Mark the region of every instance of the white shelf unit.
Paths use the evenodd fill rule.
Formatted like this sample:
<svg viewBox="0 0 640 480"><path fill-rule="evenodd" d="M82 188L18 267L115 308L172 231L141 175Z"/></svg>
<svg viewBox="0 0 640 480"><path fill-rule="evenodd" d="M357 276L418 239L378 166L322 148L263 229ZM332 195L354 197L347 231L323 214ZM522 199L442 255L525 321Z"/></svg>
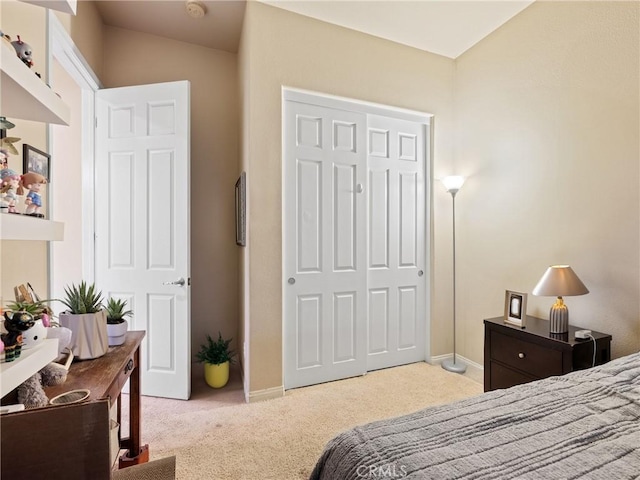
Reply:
<svg viewBox="0 0 640 480"><path fill-rule="evenodd" d="M68 125L70 120L70 109L54 91L46 85L44 81L36 76L35 72L28 67L18 58L14 49L6 40L0 38L0 68L1 72L0 85L2 86L0 103L2 107L1 114L6 117L49 123Z"/></svg>
<svg viewBox="0 0 640 480"><path fill-rule="evenodd" d="M59 241L64 239L64 224L61 222L57 222L29 216L25 215L4 213L0 215L0 240L28 240L51 241Z"/></svg>
<svg viewBox="0 0 640 480"><path fill-rule="evenodd" d="M58 11L72 15L76 15L77 7L77 0L21 0L22 2L31 4L39 6Z"/></svg>
<svg viewBox="0 0 640 480"><path fill-rule="evenodd" d="M58 355L58 339L45 339L42 343L29 349L22 349L20 357L12 362L7 362L0 364L0 398L9 393L38 371L56 359Z"/></svg>

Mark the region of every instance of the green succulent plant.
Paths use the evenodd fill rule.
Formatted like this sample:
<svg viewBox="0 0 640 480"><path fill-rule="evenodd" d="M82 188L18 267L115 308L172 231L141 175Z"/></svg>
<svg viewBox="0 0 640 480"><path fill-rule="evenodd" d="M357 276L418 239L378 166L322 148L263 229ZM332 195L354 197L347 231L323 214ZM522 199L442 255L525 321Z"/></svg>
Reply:
<svg viewBox="0 0 640 480"><path fill-rule="evenodd" d="M49 308L45 304L47 300L31 302L19 301L16 300L7 304L5 309L15 312L21 311L26 312L34 316L36 319L40 317L45 313L49 313Z"/></svg>
<svg viewBox="0 0 640 480"><path fill-rule="evenodd" d="M107 319L107 324L117 324L121 323L125 321L125 317L129 317L134 313L130 310L125 310L127 302L126 300L120 299L109 298L106 305Z"/></svg>
<svg viewBox="0 0 640 480"><path fill-rule="evenodd" d="M196 353L196 357L198 361L216 365L219 365L228 361L233 364L235 359L231 358L236 354L228 348L232 339L224 340L219 331L219 337L215 342L210 335L207 335L207 343L202 345L199 352Z"/></svg>
<svg viewBox="0 0 640 480"><path fill-rule="evenodd" d="M65 289L66 298L60 301L69 309L69 313L74 314L98 313L102 308L102 293L96 290L95 284L88 285L84 280L78 285L73 284Z"/></svg>

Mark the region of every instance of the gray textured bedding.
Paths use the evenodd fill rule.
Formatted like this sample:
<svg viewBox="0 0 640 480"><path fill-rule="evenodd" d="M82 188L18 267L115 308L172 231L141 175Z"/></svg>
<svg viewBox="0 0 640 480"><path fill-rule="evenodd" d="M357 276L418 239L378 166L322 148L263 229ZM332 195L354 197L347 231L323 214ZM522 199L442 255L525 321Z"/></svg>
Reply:
<svg viewBox="0 0 640 480"><path fill-rule="evenodd" d="M427 409L402 417L371 423L340 434L328 443L311 476L315 480L341 480L370 478L463 479L623 479L640 478L640 352L594 368L510 388L486 393L470 399Z"/></svg>

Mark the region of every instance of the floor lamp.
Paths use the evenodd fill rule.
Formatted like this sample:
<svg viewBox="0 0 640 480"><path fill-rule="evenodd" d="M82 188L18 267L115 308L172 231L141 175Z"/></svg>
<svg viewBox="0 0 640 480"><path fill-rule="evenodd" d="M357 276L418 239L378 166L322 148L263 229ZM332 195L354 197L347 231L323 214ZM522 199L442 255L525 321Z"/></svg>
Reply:
<svg viewBox="0 0 640 480"><path fill-rule="evenodd" d="M466 364L456 361L456 248L455 225L455 196L462 186L465 179L461 176L447 176L442 179L443 184L452 197L453 233L452 239L453 253L453 360L447 359L442 362L442 368L448 371L461 374L465 372L467 367Z"/></svg>

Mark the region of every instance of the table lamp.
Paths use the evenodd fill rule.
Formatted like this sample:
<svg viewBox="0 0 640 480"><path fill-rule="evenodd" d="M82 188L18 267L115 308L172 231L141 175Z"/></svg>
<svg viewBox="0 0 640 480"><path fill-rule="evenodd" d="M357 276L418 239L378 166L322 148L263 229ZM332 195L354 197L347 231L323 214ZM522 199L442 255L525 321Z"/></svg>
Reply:
<svg viewBox="0 0 640 480"><path fill-rule="evenodd" d="M563 300L562 296L575 296L589 293L589 291L569 265L554 265L549 267L533 290L533 295L540 296L555 296L558 298L551 308L549 317L550 323L550 333L567 333L569 324L568 319L568 309Z"/></svg>

